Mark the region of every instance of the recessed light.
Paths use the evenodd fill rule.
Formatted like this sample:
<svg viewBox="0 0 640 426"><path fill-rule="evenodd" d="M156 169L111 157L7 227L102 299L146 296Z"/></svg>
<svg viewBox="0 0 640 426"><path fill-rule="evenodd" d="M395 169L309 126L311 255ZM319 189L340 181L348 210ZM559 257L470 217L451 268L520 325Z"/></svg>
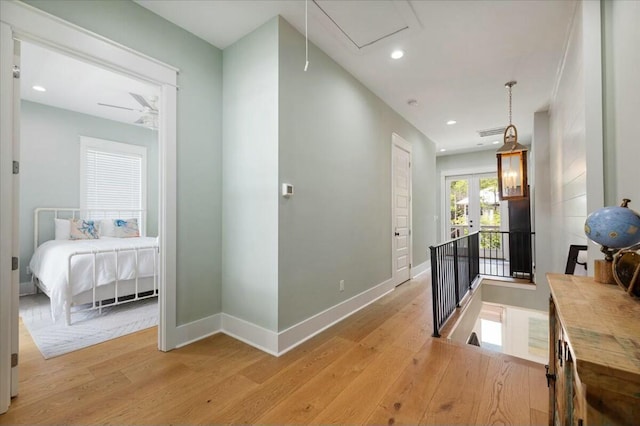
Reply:
<svg viewBox="0 0 640 426"><path fill-rule="evenodd" d="M44 86L34 85L32 88L33 90L41 92L46 92L46 88L42 87Z"/></svg>
<svg viewBox="0 0 640 426"><path fill-rule="evenodd" d="M403 57L404 55L404 51L402 50L394 50L390 55L392 59L399 59Z"/></svg>
<svg viewBox="0 0 640 426"><path fill-rule="evenodd" d="M453 125L457 123L458 122L454 120L450 120L445 124L449 125Z"/></svg>
<svg viewBox="0 0 640 426"><path fill-rule="evenodd" d="M492 144L495 144L493 145L498 144L501 142L499 141L495 140L497 141L493 141Z"/></svg>
<svg viewBox="0 0 640 426"><path fill-rule="evenodd" d="M441 148L440 151L440 152L444 152L447 150L445 148Z"/></svg>

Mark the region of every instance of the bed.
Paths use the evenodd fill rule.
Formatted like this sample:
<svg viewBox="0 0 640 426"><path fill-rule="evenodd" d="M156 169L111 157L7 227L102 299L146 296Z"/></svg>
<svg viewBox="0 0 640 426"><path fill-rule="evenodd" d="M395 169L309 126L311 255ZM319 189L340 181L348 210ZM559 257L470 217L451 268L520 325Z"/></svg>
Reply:
<svg viewBox="0 0 640 426"><path fill-rule="evenodd" d="M130 211L102 210L83 211L75 208L37 208L34 213L34 253L29 264L34 284L50 298L52 319L56 321L64 317L67 325L71 325L71 314L84 310L97 309L101 311L102 307L131 302L158 296L158 238L145 236L145 211ZM109 230L110 224L126 226L127 235ZM87 231L93 236L74 238L73 232L79 229ZM132 232L132 224L136 224L137 232Z"/></svg>

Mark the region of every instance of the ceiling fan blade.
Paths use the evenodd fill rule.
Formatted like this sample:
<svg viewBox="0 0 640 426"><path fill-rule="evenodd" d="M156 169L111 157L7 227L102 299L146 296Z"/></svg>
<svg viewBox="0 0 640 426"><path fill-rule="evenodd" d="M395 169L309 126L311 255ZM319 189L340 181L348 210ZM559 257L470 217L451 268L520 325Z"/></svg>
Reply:
<svg viewBox="0 0 640 426"><path fill-rule="evenodd" d="M138 94L132 93L130 91L130 95L139 103L144 107L150 109L148 110L156 111L156 108L151 105L144 97Z"/></svg>
<svg viewBox="0 0 640 426"><path fill-rule="evenodd" d="M132 111L134 111L134 109L126 107L114 105L102 103L97 103L98 105L103 106L115 108Z"/></svg>

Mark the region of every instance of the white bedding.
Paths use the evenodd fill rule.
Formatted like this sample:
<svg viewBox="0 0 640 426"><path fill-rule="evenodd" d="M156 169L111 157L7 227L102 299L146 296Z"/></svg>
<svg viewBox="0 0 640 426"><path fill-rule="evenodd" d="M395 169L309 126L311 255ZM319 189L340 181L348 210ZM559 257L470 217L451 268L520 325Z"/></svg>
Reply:
<svg viewBox="0 0 640 426"><path fill-rule="evenodd" d="M62 315L67 295L66 291L68 279L67 273L69 256L76 252L157 246L157 238L148 237L128 238L104 238L92 240L51 240L44 243L37 248L30 262L29 266L32 272L47 288L51 302L51 310L54 321ZM72 284L71 295L73 296L93 288L93 254L87 255L77 255L72 258L70 275ZM116 262L116 252L100 253L96 255L97 286L112 283L116 278L115 266ZM135 251L125 251L118 253L118 280L135 279ZM139 250L138 261L138 278L150 277L154 275L154 257L157 253L156 249Z"/></svg>

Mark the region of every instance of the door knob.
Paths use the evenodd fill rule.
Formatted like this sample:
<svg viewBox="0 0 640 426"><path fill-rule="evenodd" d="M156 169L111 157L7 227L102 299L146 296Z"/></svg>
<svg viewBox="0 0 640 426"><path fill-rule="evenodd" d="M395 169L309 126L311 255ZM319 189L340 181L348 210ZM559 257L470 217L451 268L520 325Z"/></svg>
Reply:
<svg viewBox="0 0 640 426"><path fill-rule="evenodd" d="M395 236L400 236L400 233L399 232L395 232Z"/></svg>

